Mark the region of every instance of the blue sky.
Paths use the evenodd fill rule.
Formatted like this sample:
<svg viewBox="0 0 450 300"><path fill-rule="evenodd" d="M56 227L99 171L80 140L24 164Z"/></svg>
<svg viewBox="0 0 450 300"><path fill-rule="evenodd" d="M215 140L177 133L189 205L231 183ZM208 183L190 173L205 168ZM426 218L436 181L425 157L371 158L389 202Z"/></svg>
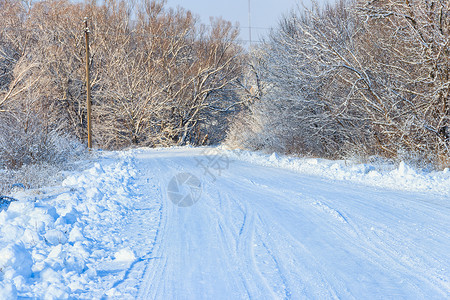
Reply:
<svg viewBox="0 0 450 300"><path fill-rule="evenodd" d="M249 40L248 19L248 0L168 0L168 6L173 7L180 6L190 10L195 14L200 16L203 23L209 23L209 16L222 17L226 20L239 23L241 27L241 40ZM251 0L251 15L252 35L252 40L255 41L268 32L268 28L276 26L280 17L284 14L297 7L302 1L297 0ZM304 0L305 5L310 5L310 0ZM327 0L319 0L319 2L324 2Z"/></svg>

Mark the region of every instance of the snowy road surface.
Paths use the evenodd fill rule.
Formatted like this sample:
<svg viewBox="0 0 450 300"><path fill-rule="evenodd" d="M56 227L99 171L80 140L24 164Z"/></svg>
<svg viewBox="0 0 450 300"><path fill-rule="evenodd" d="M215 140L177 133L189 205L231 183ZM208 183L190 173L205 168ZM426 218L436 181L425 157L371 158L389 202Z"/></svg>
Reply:
<svg viewBox="0 0 450 300"><path fill-rule="evenodd" d="M82 272L89 273L88 268L95 270L95 274L89 275L96 285L74 287L66 295L84 298L193 299L394 299L442 299L450 297L450 203L447 195L430 192L412 192L395 190L306 175L280 168L265 167L215 154L207 149L176 148L153 150L133 150L128 155L129 163L123 165L136 171L132 179L133 191L128 209L117 217L86 222L83 226L83 235L93 242L102 240L104 244L100 250L92 251ZM177 174L188 173L199 179L201 195L197 192L191 196L196 203L188 207L174 205L173 187L169 184ZM115 158L110 158L96 167L104 172L118 172L118 167L108 169L107 165L115 163ZM186 196L191 190L189 184L179 184L179 193ZM117 251L111 259L98 259L108 255L108 251ZM112 193L108 201L115 197Z"/></svg>
<svg viewBox="0 0 450 300"><path fill-rule="evenodd" d="M450 214L449 201L443 197L391 191L301 175L281 169L260 167L244 162L232 161L227 169L220 171L212 165L205 169L211 159L203 157L204 150L181 150L142 152L136 155L136 165L139 169L139 189L142 194L141 203L142 209L154 207L155 201L159 207L155 242L147 256L142 262L143 276L130 284L138 286L138 298L159 299L217 299L348 298L441 298L450 296L449 269L450 246L449 242ZM189 172L202 181L202 194L197 203L190 207L178 207L168 200L166 189L171 178L181 172ZM144 234L156 225L140 219L139 226L129 229Z"/></svg>

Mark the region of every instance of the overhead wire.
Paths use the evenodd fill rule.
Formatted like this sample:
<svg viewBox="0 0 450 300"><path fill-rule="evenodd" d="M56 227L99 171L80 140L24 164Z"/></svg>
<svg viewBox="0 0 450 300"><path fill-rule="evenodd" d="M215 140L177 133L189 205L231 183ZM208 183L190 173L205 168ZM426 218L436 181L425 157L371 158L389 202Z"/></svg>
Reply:
<svg viewBox="0 0 450 300"><path fill-rule="evenodd" d="M99 32L94 30L90 33L95 37L97 35L102 35L125 36L137 36L142 38L146 37L147 38L160 38L164 39L165 38L169 39L180 38L186 37L188 35L173 36L175 35L159 35L147 33L129 32L128 33L124 32L103 31L99 33ZM18 32L33 32L38 33L42 31L40 29L20 28L7 27L0 29L0 35L3 31ZM264 43L260 40L255 41L255 40L249 41L251 40L238 38L233 40L239 43ZM73 34L77 31L65 30L58 30L58 33ZM79 31L80 33L80 37L82 37L84 30L82 27ZM240 28L246 28L245 26Z"/></svg>

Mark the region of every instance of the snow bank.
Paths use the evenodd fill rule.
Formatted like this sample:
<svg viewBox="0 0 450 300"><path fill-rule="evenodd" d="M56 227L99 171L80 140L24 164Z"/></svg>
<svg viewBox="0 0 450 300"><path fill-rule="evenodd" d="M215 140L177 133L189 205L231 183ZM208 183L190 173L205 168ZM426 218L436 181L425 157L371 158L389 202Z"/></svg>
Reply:
<svg viewBox="0 0 450 300"><path fill-rule="evenodd" d="M222 148L218 148L222 151L231 159L244 161L259 165L265 166L282 168L295 171L304 174L318 176L336 180L350 181L355 183L386 188L419 192L431 192L446 195L450 195L450 173L448 169L440 172L432 171L434 172L420 171L415 169L402 162L397 166L386 164L388 163L365 164L358 164L346 161L333 161L324 159L310 158L297 158L281 156L276 153L270 155L261 153L239 150L229 150Z"/></svg>
<svg viewBox="0 0 450 300"><path fill-rule="evenodd" d="M82 298L87 295L102 295L102 289L96 269L99 262L111 262L115 260L128 261L135 259L134 254L130 249L114 250L121 247L122 242L105 235L104 226L114 227L114 223L123 218L126 213L133 205L133 177L135 173L132 159L126 153L116 153L120 158L110 159L104 157L96 162L93 167L80 173L72 173L63 182L61 187L57 187L18 193L13 196L20 201L12 202L8 208L0 210L0 299L13 299L17 297L51 299Z"/></svg>

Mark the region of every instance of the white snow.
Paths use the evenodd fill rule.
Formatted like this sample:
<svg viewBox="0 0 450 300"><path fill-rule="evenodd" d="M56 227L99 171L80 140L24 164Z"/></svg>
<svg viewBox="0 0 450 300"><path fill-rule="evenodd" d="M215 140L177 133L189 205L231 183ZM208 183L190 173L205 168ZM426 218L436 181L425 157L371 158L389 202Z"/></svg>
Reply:
<svg viewBox="0 0 450 300"><path fill-rule="evenodd" d="M123 152L105 152L86 169L70 173L60 186L18 192L13 196L19 200L0 212L0 299L32 298L49 299L81 298L86 299L114 298L161 299L186 298L234 299L259 298L372 298L444 299L450 297L450 172L428 172L416 170L403 163L398 166L378 164L354 164L343 161L284 157L275 153L271 155L219 148L186 148L142 149ZM173 203L166 189L175 175L187 173L202 183L193 187L185 185L176 188L179 194L192 192L192 207L180 207Z"/></svg>
<svg viewBox="0 0 450 300"><path fill-rule="evenodd" d="M116 261L123 261L127 262L128 261L132 261L136 260L136 258L135 254L132 250L128 248L124 248L115 253L115 255L114 256Z"/></svg>
<svg viewBox="0 0 450 300"><path fill-rule="evenodd" d="M114 159L105 157L94 163L94 166L80 173L74 173L64 180L61 187L55 187L19 193L14 196L20 200L10 204L8 209L0 212L0 227L1 231L0 242L0 299L15 298L16 290L19 297L33 297L53 299L101 296L104 288L97 272L100 263L124 259L128 261L132 258L132 252L125 249L117 255L113 254L123 241L112 238L109 234L133 206L133 186L131 182L136 173L132 168L131 158L126 154L119 153Z"/></svg>
<svg viewBox="0 0 450 300"><path fill-rule="evenodd" d="M243 161L262 166L276 167L295 171L302 174L319 176L325 178L350 182L366 185L375 186L400 190L435 193L439 194L450 195L450 172L446 169L440 172L436 171L420 171L408 166L405 162L401 162L398 166L391 164L355 164L351 162L343 161L336 161L314 158L297 158L284 156L280 157L276 152L270 155L240 150L227 150L224 146L220 150L232 159Z"/></svg>

